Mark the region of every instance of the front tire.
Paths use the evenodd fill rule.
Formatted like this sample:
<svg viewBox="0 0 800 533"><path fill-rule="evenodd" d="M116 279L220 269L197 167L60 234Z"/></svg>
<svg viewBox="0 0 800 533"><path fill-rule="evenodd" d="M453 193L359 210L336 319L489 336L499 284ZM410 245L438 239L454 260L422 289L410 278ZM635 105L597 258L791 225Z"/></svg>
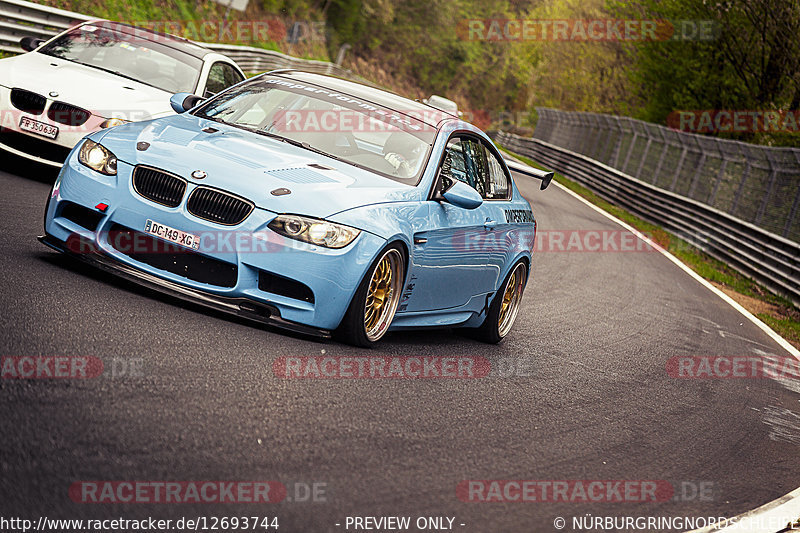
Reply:
<svg viewBox="0 0 800 533"><path fill-rule="evenodd" d="M399 245L395 244L385 249L371 266L355 294L345 315L334 335L342 341L359 347L373 347L386 333L393 319L401 297L405 273L405 262L404 255Z"/></svg>
<svg viewBox="0 0 800 533"><path fill-rule="evenodd" d="M528 274L527 264L523 261L519 261L509 273L494 298L482 326L468 332L475 338L484 342L495 344L501 341L510 331L518 313Z"/></svg>

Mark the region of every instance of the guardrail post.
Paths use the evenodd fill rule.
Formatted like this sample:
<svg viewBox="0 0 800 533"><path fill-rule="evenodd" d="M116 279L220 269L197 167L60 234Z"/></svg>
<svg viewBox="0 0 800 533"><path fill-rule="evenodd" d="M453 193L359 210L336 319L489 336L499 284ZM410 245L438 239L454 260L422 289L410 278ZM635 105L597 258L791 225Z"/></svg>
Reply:
<svg viewBox="0 0 800 533"><path fill-rule="evenodd" d="M756 215L755 224L760 225L764 215L769 200L773 193L778 171L774 162L773 157L770 151L764 151L765 155L767 156L767 160L770 167L769 183L767 188L764 192L763 198Z"/></svg>
<svg viewBox="0 0 800 533"><path fill-rule="evenodd" d="M638 133L635 128L631 127L631 129L633 132L633 137L626 156L625 160L621 169L624 172L626 172L631 157L638 137ZM631 125L630 119L627 119Z"/></svg>
<svg viewBox="0 0 800 533"><path fill-rule="evenodd" d="M748 178L751 166L750 158L745 158L745 166L743 170L742 177L729 213L733 216L736 211L744 188L745 183Z"/></svg>
<svg viewBox="0 0 800 533"><path fill-rule="evenodd" d="M648 132L646 145L645 147L637 169L635 176L638 180L642 178L640 176L652 142L652 138L649 131Z"/></svg>
<svg viewBox="0 0 800 533"><path fill-rule="evenodd" d="M678 179L682 170L683 164L688 153L688 149L683 138L679 137L679 141L681 142L682 150L678 163L675 168L672 182L669 189L670 191L674 192L677 184Z"/></svg>
<svg viewBox="0 0 800 533"><path fill-rule="evenodd" d="M694 199L694 194L699 180L703 172L707 155L705 151L701 151L701 157L696 170L693 176L692 182L688 191L687 196Z"/></svg>
<svg viewBox="0 0 800 533"><path fill-rule="evenodd" d="M580 137L580 153L587 156L589 155L589 145L593 137L590 131L590 122L587 113L576 113L578 119L579 129L578 133Z"/></svg>
<svg viewBox="0 0 800 533"><path fill-rule="evenodd" d="M662 137L663 147L658 160L653 179L652 184L655 185L658 181L660 175L664 160L669 149L670 144L665 133L665 128L658 127L658 131Z"/></svg>
<svg viewBox="0 0 800 533"><path fill-rule="evenodd" d="M798 204L800 203L800 186L796 195L789 215L786 220L782 234L783 237L788 237L789 234L797 213ZM798 164L798 168L800 168L800 151L792 151Z"/></svg>
<svg viewBox="0 0 800 533"><path fill-rule="evenodd" d="M715 184L711 192L707 203L713 206L716 199L717 193L721 182L724 176L729 159L723 153L723 157L721 166L716 179Z"/></svg>
<svg viewBox="0 0 800 533"><path fill-rule="evenodd" d="M605 163L609 163L612 155L609 151L612 139L616 140L616 135L612 135L611 128L611 118L607 115L600 115L597 117L602 117L603 122L605 123L606 129L605 141L597 156L599 160ZM598 129L602 129L602 125Z"/></svg>
<svg viewBox="0 0 800 533"><path fill-rule="evenodd" d="M585 154L590 157L595 158L595 154L598 144L599 133L596 120L593 113L584 113L588 127L586 132L587 140L585 147Z"/></svg>
<svg viewBox="0 0 800 533"><path fill-rule="evenodd" d="M624 131L621 124L621 120L619 116L614 116L613 119L616 123L618 133L613 146L612 152L609 156L609 166L612 166L614 168L619 168L618 165L619 156L621 151L622 140L624 135Z"/></svg>
<svg viewBox="0 0 800 533"><path fill-rule="evenodd" d="M798 204L800 204L800 189L799 187L796 195L788 218L783 229L782 236L789 239L789 234L797 212Z"/></svg>

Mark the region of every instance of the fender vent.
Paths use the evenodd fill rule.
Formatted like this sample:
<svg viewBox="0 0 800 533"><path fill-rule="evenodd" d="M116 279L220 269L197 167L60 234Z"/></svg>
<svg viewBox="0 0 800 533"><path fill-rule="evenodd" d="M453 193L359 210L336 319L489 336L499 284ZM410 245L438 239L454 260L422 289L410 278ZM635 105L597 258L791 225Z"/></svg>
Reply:
<svg viewBox="0 0 800 533"><path fill-rule="evenodd" d="M309 287L302 283L294 280L265 271L259 270L258 288L262 291L287 297L293 299L308 302L313 304L315 300L313 292Z"/></svg>

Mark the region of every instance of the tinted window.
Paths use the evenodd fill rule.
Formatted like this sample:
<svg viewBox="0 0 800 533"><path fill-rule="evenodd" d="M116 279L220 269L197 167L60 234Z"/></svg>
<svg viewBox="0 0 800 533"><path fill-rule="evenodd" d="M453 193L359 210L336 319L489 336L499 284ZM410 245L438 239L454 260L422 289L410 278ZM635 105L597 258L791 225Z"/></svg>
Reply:
<svg viewBox="0 0 800 533"><path fill-rule="evenodd" d="M488 148L484 146L489 168L489 180L485 198L492 199L509 199L509 177L505 172L502 164Z"/></svg>
<svg viewBox="0 0 800 533"><path fill-rule="evenodd" d="M471 141L457 137L450 140L447 145L441 173L444 178L455 179L462 182L479 191L483 189L479 186L480 178L475 172L475 168L473 164L468 164L468 154L470 150L469 145Z"/></svg>
<svg viewBox="0 0 800 533"><path fill-rule="evenodd" d="M239 73L230 65L226 63L218 62L213 64L209 72L208 82L207 80L205 95L210 96L219 92L239 82L243 79Z"/></svg>
<svg viewBox="0 0 800 533"><path fill-rule="evenodd" d="M468 176L472 177L473 182L472 186L480 193L482 197L486 198L486 185L488 181L489 173L488 163L486 157L486 153L481 143L471 139L466 139L462 141L465 148L467 169L468 169Z"/></svg>
<svg viewBox="0 0 800 533"><path fill-rule="evenodd" d="M448 142L442 166L442 176L462 181L472 187L485 199L508 199L509 183L508 177L503 170L502 165L483 143L470 137L454 137Z"/></svg>

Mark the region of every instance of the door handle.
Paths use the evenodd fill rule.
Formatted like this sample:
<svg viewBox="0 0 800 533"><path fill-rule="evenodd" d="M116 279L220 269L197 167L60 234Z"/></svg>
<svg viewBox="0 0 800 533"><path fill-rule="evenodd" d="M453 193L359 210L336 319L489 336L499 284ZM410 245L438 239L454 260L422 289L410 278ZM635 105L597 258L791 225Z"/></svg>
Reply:
<svg viewBox="0 0 800 533"><path fill-rule="evenodd" d="M487 218L484 223L484 227L487 229L494 229L498 224L497 222L491 219Z"/></svg>

